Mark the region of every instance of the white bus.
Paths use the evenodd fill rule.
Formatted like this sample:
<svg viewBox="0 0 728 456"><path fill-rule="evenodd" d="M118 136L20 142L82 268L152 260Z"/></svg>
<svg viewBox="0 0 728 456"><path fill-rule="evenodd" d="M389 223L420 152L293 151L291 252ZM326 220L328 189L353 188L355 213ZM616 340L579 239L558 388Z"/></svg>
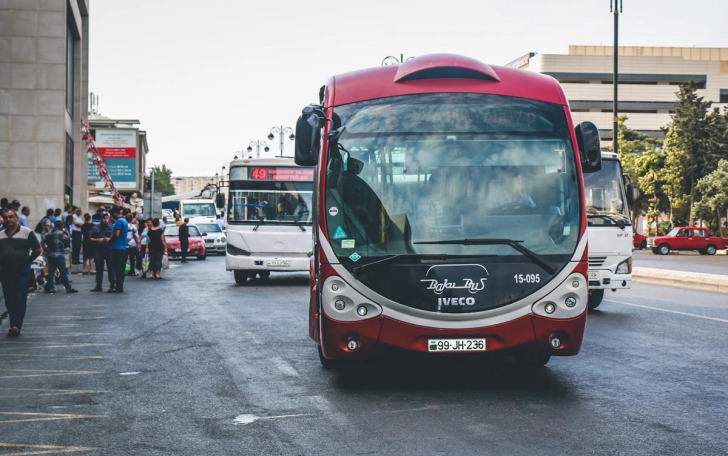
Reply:
<svg viewBox="0 0 728 456"><path fill-rule="evenodd" d="M629 203L633 199L628 197L632 191L632 185L626 185L619 158L615 152L602 151L602 167L600 171L584 175L584 180L588 226L587 230L589 246L589 308L594 309L601 303L605 290L627 289L631 287L632 271L632 242L633 232L630 217Z"/></svg>
<svg viewBox="0 0 728 456"><path fill-rule="evenodd" d="M238 159L230 164L227 228L226 270L233 271L236 283L241 284L257 275L262 279L268 279L270 272L299 271L309 271L312 252L312 207L314 168L302 167L295 164L293 158Z"/></svg>

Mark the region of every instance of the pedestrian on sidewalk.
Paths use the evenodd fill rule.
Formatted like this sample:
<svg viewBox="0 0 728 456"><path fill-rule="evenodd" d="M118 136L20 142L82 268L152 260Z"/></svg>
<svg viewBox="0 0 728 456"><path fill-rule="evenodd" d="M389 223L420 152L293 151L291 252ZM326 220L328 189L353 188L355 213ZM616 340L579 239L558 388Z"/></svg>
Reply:
<svg viewBox="0 0 728 456"><path fill-rule="evenodd" d="M27 206L23 206L21 212L19 216L19 224L24 227L31 228L30 223L28 218L30 215L30 208Z"/></svg>
<svg viewBox="0 0 728 456"><path fill-rule="evenodd" d="M179 227L179 236L181 252L181 256L182 258L181 263L187 263L187 254L189 250L189 228L187 224L189 223L189 218L185 218L183 223Z"/></svg>
<svg viewBox="0 0 728 456"><path fill-rule="evenodd" d="M11 209L4 209L2 214L6 228L0 232L0 276L6 308L9 314L10 328L7 335L14 338L20 335L27 307L28 290L31 273L31 264L40 254L42 250L38 239L30 228L19 226L17 212Z"/></svg>
<svg viewBox="0 0 728 456"><path fill-rule="evenodd" d="M130 276L138 276L137 269L141 267L139 256L139 233L137 225L134 222L134 217L131 213L125 216L128 224L127 243L127 257L130 268Z"/></svg>
<svg viewBox="0 0 728 456"><path fill-rule="evenodd" d="M163 231L165 229L168 222L167 220L167 216L163 216L161 221L160 222L160 227Z"/></svg>
<svg viewBox="0 0 728 456"><path fill-rule="evenodd" d="M168 247L166 241L163 230L159 226L160 222L158 218L154 218L152 221L152 227L147 236L147 252L149 255L149 269L151 278L161 279L162 261L163 257L167 252Z"/></svg>
<svg viewBox="0 0 728 456"><path fill-rule="evenodd" d="M95 274L94 266L95 258L95 245L91 241L90 235L94 225L90 214L86 213L84 216L84 223L81 230L82 234L83 258L83 274Z"/></svg>
<svg viewBox="0 0 728 456"><path fill-rule="evenodd" d="M35 232L40 235L41 244L47 234L53 230L54 224L52 220L54 212L53 209L48 209L46 212L46 216L40 220L36 227Z"/></svg>
<svg viewBox="0 0 728 456"><path fill-rule="evenodd" d="M83 213L81 207L76 207L72 218L73 222L71 226L72 250L72 264L77 265L81 265L80 255L82 244L82 229L84 224Z"/></svg>
<svg viewBox="0 0 728 456"><path fill-rule="evenodd" d="M144 228L141 234L140 239L141 239L140 244L140 255L141 259L142 269L141 279L146 279L147 271L149 267L149 264L147 264L147 270L144 270L143 265L143 260L145 255L147 255L146 251L147 247L147 239L148 233L152 228L152 219L147 219L144 223Z"/></svg>
<svg viewBox="0 0 728 456"><path fill-rule="evenodd" d="M116 278L111 263L111 246L110 242L113 235L113 228L109 223L109 215L106 213L102 213L99 225L95 225L91 231L90 240L94 244L96 277L96 287L90 291L98 292L102 291L103 274L105 265L108 272L109 290L115 290L116 286Z"/></svg>
<svg viewBox="0 0 728 456"><path fill-rule="evenodd" d="M114 221L113 234L111 241L111 250L112 267L114 271L116 280L116 289L110 293L124 293L124 287L127 243L128 227L128 223L122 215L122 208L116 205L112 210L111 214Z"/></svg>
<svg viewBox="0 0 728 456"><path fill-rule="evenodd" d="M55 293L55 286L53 278L55 277L55 270L59 269L61 282L64 286L67 293L77 293L78 291L73 289L68 278L68 274L66 266L65 250L70 243L71 236L63 226L62 221L56 221L54 230L45 236L43 243L44 250L48 253L48 267L50 280L46 281L46 286L45 293L51 294Z"/></svg>
<svg viewBox="0 0 728 456"><path fill-rule="evenodd" d="M62 217L62 211L60 208L56 208L53 215L52 220L51 220L54 225L56 220L64 220Z"/></svg>

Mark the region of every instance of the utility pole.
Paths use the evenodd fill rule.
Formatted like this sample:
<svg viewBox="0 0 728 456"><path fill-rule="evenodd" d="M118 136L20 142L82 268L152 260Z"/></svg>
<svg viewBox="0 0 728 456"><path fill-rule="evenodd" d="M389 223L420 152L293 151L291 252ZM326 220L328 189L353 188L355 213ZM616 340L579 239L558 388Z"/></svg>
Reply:
<svg viewBox="0 0 728 456"><path fill-rule="evenodd" d="M613 150L616 154L619 152L618 147L618 21L619 15L622 11L622 0L610 0L610 12L612 12L614 16L614 45L613 94Z"/></svg>
<svg viewBox="0 0 728 456"><path fill-rule="evenodd" d="M155 169L153 166L151 175L152 177L151 186L150 209L150 217L153 218L154 208L154 202L155 180Z"/></svg>

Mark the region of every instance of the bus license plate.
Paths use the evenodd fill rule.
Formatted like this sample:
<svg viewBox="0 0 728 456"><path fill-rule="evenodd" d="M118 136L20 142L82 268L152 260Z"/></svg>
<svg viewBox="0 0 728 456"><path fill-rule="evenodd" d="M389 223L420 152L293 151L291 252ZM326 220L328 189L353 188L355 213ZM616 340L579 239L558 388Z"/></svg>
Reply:
<svg viewBox="0 0 728 456"><path fill-rule="evenodd" d="M267 261L267 266L272 267L290 267L291 265L291 261L289 260L269 260L271 261Z"/></svg>
<svg viewBox="0 0 728 456"><path fill-rule="evenodd" d="M486 339L483 338L479 339L428 339L428 352L459 352L482 351L486 351Z"/></svg>
<svg viewBox="0 0 728 456"><path fill-rule="evenodd" d="M589 272L589 280L594 280L598 279L598 272Z"/></svg>

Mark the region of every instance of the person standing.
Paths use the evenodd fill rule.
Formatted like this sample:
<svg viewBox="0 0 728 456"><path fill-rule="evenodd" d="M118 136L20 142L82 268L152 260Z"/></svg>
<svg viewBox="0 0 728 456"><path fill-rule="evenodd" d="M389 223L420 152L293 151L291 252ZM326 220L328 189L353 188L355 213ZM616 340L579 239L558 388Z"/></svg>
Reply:
<svg viewBox="0 0 728 456"><path fill-rule="evenodd" d="M90 237L91 231L94 225L90 214L86 213L84 216L84 223L81 230L82 234L83 256L83 274L95 274L94 266L95 258L94 243L92 243Z"/></svg>
<svg viewBox="0 0 728 456"><path fill-rule="evenodd" d="M43 246L48 255L48 262L49 278L55 278L55 269L59 269L61 281L65 288L67 293L77 293L78 291L72 288L69 280L66 266L65 251L70 242L70 234L64 229L61 221L55 222L55 229L46 235L43 242ZM51 294L55 293L55 288L54 279L47 280L45 293Z"/></svg>
<svg viewBox="0 0 728 456"><path fill-rule="evenodd" d="M168 222L167 221L167 217L165 216L163 216L161 221L160 222L160 227L163 231L165 229Z"/></svg>
<svg viewBox="0 0 728 456"><path fill-rule="evenodd" d="M83 213L81 207L76 207L73 216L73 222L71 226L71 235L72 257L72 264L81 264L80 255L82 244L82 229L84 224Z"/></svg>
<svg viewBox="0 0 728 456"><path fill-rule="evenodd" d="M53 224L58 220L64 220L62 217L62 211L60 208L56 208L54 212L53 216L51 220Z"/></svg>
<svg viewBox="0 0 728 456"><path fill-rule="evenodd" d="M30 228L19 226L17 212L11 209L5 209L2 214L5 228L0 234L0 275L6 308L9 314L10 328L7 335L14 338L20 335L26 311L28 291L31 273L31 264L40 254L42 250L37 237Z"/></svg>
<svg viewBox="0 0 728 456"><path fill-rule="evenodd" d="M101 213L102 215L105 211L103 207L103 206L97 209L95 214L92 217L92 221L93 225L97 225L100 224L101 218Z"/></svg>
<svg viewBox="0 0 728 456"><path fill-rule="evenodd" d="M23 206L21 212L19 216L19 223L20 225L31 229L30 224L28 217L30 216L30 208L27 206Z"/></svg>
<svg viewBox="0 0 728 456"><path fill-rule="evenodd" d="M127 244L128 226L128 222L122 215L122 208L117 206L112 209L111 215L114 221L113 234L111 241L111 257L112 267L114 271L116 280L116 289L110 293L124 293L124 286Z"/></svg>
<svg viewBox="0 0 728 456"><path fill-rule="evenodd" d="M147 252L149 256L149 269L151 278L162 279L161 274L163 255L167 254L167 245L163 230L159 226L160 221L157 217L152 220L152 226L147 235Z"/></svg>
<svg viewBox="0 0 728 456"><path fill-rule="evenodd" d="M179 227L179 236L181 252L181 256L182 258L181 263L187 263L187 254L189 250L189 228L187 224L189 223L189 218L185 218L183 223Z"/></svg>
<svg viewBox="0 0 728 456"><path fill-rule="evenodd" d="M146 279L147 271L149 267L149 264L147 264L147 270L144 270L143 265L143 259L146 254L147 256L146 250L147 252L147 239L149 230L151 230L152 226L152 219L147 219L144 223L144 228L141 234L140 251L140 256L142 259L141 264L142 262L142 270L141 279Z"/></svg>
<svg viewBox="0 0 728 456"><path fill-rule="evenodd" d="M139 234L137 225L134 222L134 213L131 213L125 216L128 224L127 243L126 253L130 268L130 276L138 276L137 269L140 265L139 256Z"/></svg>
<svg viewBox="0 0 728 456"><path fill-rule="evenodd" d="M49 209L46 211L46 215L38 224L35 231L40 235L41 239L41 243L47 234L53 230L54 223L52 220L54 213L53 209Z"/></svg>
<svg viewBox="0 0 728 456"><path fill-rule="evenodd" d="M97 292L101 292L103 279L104 266L105 264L108 272L108 278L110 285L109 290L115 290L116 286L116 280L113 269L111 266L111 247L110 242L113 235L113 228L109 223L109 215L106 213L102 213L99 225L95 225L92 229L90 235L90 241L94 244L96 275L96 287L90 291Z"/></svg>

